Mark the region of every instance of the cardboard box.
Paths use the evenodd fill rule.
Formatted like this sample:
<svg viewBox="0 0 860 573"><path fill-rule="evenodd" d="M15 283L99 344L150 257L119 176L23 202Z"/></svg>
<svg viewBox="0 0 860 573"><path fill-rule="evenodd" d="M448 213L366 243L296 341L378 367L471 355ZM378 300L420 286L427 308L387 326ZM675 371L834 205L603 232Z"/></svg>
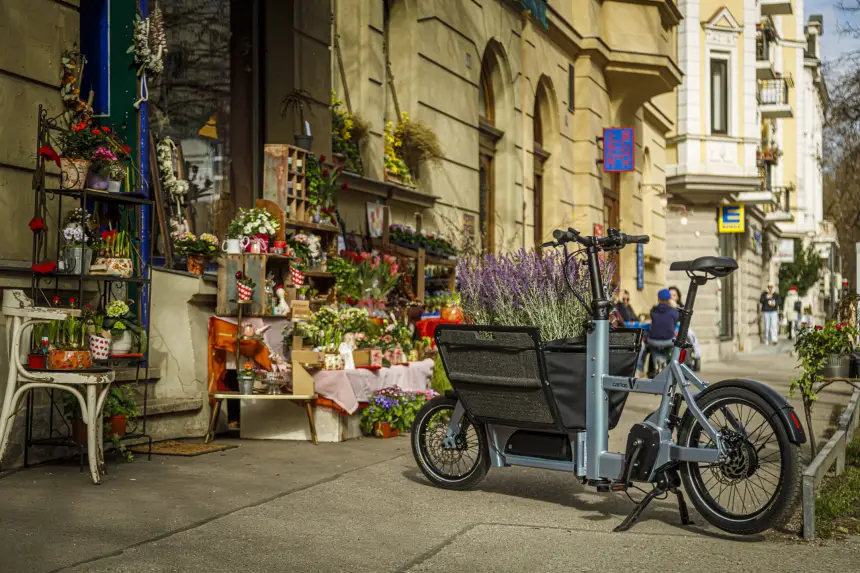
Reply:
<svg viewBox="0 0 860 573"><path fill-rule="evenodd" d="M300 336L296 336L294 335L291 349L294 350L303 350L305 347L303 343L303 338Z"/></svg>
<svg viewBox="0 0 860 573"><path fill-rule="evenodd" d="M369 348L367 349L362 349L353 351L353 360L356 367L363 366L382 367L383 354L380 348Z"/></svg>
<svg viewBox="0 0 860 573"><path fill-rule="evenodd" d="M310 350L291 350L291 357L293 361L303 364L316 365L322 365L324 362L324 357L322 353Z"/></svg>
<svg viewBox="0 0 860 573"><path fill-rule="evenodd" d="M293 359L292 364L292 395L315 395L314 381L312 376L305 368L300 361Z"/></svg>
<svg viewBox="0 0 860 573"><path fill-rule="evenodd" d="M310 301L304 301L296 300L291 303L292 311L292 316L293 320L298 320L307 319L311 317Z"/></svg>

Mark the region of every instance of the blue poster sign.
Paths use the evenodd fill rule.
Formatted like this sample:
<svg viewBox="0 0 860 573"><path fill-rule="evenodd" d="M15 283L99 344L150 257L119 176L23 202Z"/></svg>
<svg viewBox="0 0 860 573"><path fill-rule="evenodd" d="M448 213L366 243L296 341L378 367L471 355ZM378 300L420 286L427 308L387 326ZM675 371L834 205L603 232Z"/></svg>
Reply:
<svg viewBox="0 0 860 573"><path fill-rule="evenodd" d="M644 244L637 244L637 290L641 291L644 290L644 276L645 272L644 253Z"/></svg>
<svg viewBox="0 0 860 573"><path fill-rule="evenodd" d="M634 129L631 127L622 127L620 128L604 128L603 133L603 141L604 145L603 156L603 170L606 172L628 172L634 170L635 145Z"/></svg>
<svg viewBox="0 0 860 573"><path fill-rule="evenodd" d="M521 3L524 9L530 11L535 18L542 24L545 29L548 29L548 25L546 17L547 4L547 0L521 0Z"/></svg>

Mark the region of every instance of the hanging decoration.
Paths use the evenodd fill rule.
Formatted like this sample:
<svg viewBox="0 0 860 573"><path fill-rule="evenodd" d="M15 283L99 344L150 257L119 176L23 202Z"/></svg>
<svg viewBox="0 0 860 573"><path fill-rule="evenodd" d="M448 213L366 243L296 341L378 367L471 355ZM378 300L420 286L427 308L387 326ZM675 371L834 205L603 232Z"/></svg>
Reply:
<svg viewBox="0 0 860 573"><path fill-rule="evenodd" d="M169 136L160 140L156 146L156 155L162 188L177 200L177 202L182 203L182 199L187 193L189 189L189 184L187 180L177 179L174 170L176 146Z"/></svg>
<svg viewBox="0 0 860 573"><path fill-rule="evenodd" d="M136 16L134 24L133 44L126 53L134 53L134 60L138 68L137 74L141 79L141 90L140 97L133 106L138 109L141 103L148 100L147 76L153 77L162 73L164 67L163 59L168 50L164 32L163 17L160 7L156 4L148 18L141 18L140 13Z"/></svg>
<svg viewBox="0 0 860 573"><path fill-rule="evenodd" d="M69 126L80 121L88 121L92 114L92 108L90 104L80 99L80 83L82 79L84 66L86 62L84 55L77 51L77 46L72 50L63 52L61 59L62 73L61 77L60 92L66 111L61 115Z"/></svg>

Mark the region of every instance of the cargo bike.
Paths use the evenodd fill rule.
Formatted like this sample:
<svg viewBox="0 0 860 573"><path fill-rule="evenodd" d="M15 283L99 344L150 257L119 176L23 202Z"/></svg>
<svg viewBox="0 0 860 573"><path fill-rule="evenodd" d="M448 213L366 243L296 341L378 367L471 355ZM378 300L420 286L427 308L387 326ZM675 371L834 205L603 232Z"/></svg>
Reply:
<svg viewBox="0 0 860 573"><path fill-rule="evenodd" d="M541 247L563 247L566 263L579 254L587 259L591 288L590 318L584 337L543 342L537 328L475 325L441 325L434 335L452 390L428 402L417 415L411 437L413 453L421 472L436 486L456 491L476 487L491 467L523 466L572 472L584 484L603 492L626 492L638 482L653 486L615 531L629 530L650 502L671 493L677 497L682 524L691 524L681 485L700 514L715 527L737 534L754 534L785 523L797 504L800 489L799 448L807 439L795 411L783 396L762 383L739 378L708 384L681 362L690 345L687 337L698 288L712 279L726 277L738 268L735 259L711 256L671 264L670 270L686 272L691 281L668 366L654 378L635 378L636 359L641 345L641 329L610 329L611 306L602 282L598 254L623 249L627 244L648 243L648 236L630 236L611 228L606 237L584 236L573 228L553 233L555 240ZM625 453L608 452L608 434L618 423L628 396L633 392L662 396L659 408L629 430ZM571 254L567 245L580 246Z"/></svg>

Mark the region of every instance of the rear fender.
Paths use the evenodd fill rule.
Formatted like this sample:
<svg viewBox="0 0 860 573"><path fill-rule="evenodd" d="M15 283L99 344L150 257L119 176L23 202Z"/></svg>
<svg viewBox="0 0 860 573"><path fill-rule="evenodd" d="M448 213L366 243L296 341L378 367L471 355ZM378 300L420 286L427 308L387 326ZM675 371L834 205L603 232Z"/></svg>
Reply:
<svg viewBox="0 0 860 573"><path fill-rule="evenodd" d="M806 437L805 432L795 411L786 398L769 386L757 381L742 379L728 379L709 385L698 394L697 398L717 389L727 387L734 387L744 389L757 394L776 410L779 419L785 427L791 442L797 445L802 445L806 443Z"/></svg>

